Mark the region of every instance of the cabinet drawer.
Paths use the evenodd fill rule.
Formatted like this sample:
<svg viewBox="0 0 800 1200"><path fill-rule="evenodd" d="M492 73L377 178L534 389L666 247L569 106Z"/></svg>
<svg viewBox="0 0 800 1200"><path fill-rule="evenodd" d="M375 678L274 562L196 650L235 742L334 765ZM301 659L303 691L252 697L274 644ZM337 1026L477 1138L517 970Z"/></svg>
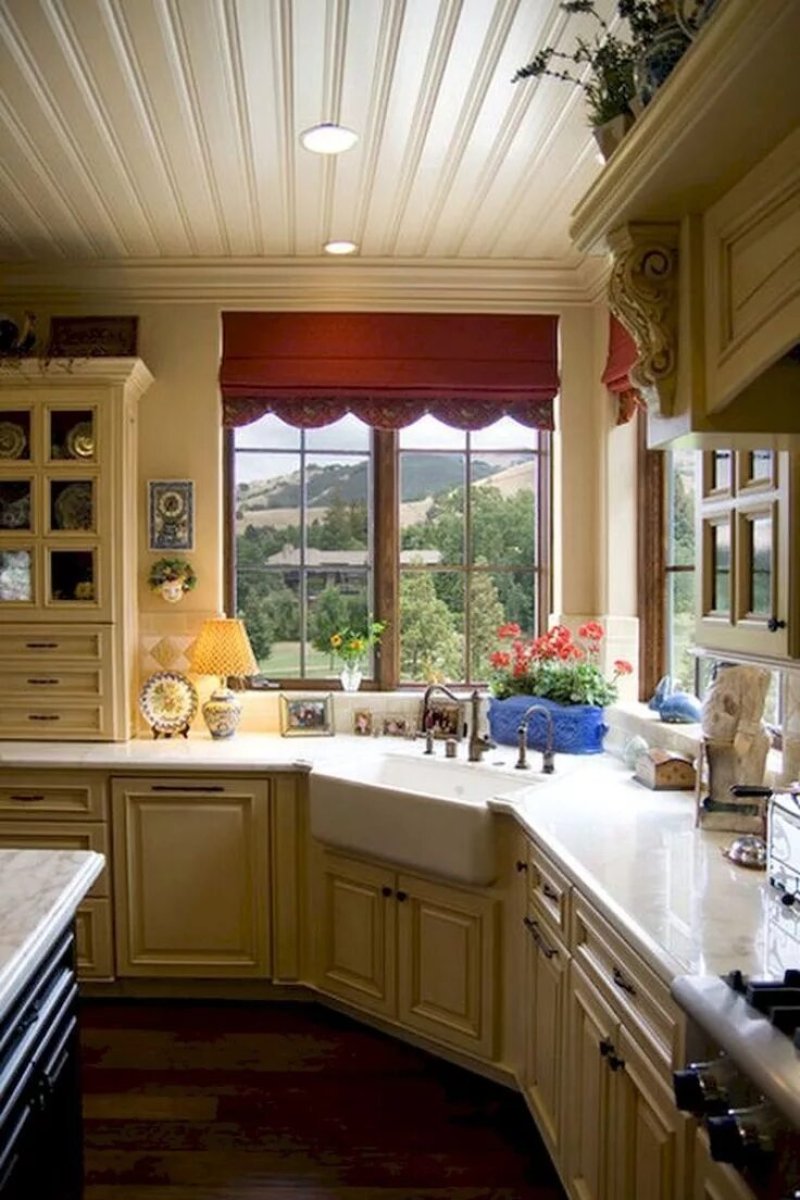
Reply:
<svg viewBox="0 0 800 1200"><path fill-rule="evenodd" d="M641 1033L641 1046L650 1056L658 1067L668 1070L677 1063L681 1032L681 1017L669 994L668 988L640 958L635 952L581 896L576 894L574 898L573 937L573 955L603 995L607 997L627 1024Z"/></svg>
<svg viewBox="0 0 800 1200"><path fill-rule="evenodd" d="M565 941L568 937L571 884L567 878L535 844L529 843L528 863L529 899L533 910L530 914L533 918L542 917Z"/></svg>
<svg viewBox="0 0 800 1200"><path fill-rule="evenodd" d="M61 771L48 773L21 771L3 772L0 784L0 822L4 822L13 813L13 818L36 819L57 818L62 821L77 818L85 820L106 820L105 780L72 775Z"/></svg>
<svg viewBox="0 0 800 1200"><path fill-rule="evenodd" d="M85 899L76 911L75 924L77 969L79 979L95 980L114 978L111 907L109 899Z"/></svg>
<svg viewBox="0 0 800 1200"><path fill-rule="evenodd" d="M27 740L98 739L109 736L110 714L110 704L69 702L59 703L53 699L40 702L25 699L16 704L6 701L0 704L0 737L11 738L16 737Z"/></svg>
<svg viewBox="0 0 800 1200"><path fill-rule="evenodd" d="M111 653L111 630L102 627L66 628L62 625L17 625L4 625L0 630L0 663L8 667L12 666L10 660L23 660L28 664L70 660L98 664L104 659L108 660Z"/></svg>
<svg viewBox="0 0 800 1200"><path fill-rule="evenodd" d="M2 673L7 694L35 704L41 699L49 700L55 697L97 698L103 693L103 673L101 667L72 669L62 665L58 667L17 667L12 665L3 667Z"/></svg>
<svg viewBox="0 0 800 1200"><path fill-rule="evenodd" d="M108 864L109 857L107 828L102 824L54 823L23 824L5 820L0 823L0 848L36 849L41 850L92 850L104 855ZM94 897L103 897L109 895L108 870L106 864L87 894Z"/></svg>

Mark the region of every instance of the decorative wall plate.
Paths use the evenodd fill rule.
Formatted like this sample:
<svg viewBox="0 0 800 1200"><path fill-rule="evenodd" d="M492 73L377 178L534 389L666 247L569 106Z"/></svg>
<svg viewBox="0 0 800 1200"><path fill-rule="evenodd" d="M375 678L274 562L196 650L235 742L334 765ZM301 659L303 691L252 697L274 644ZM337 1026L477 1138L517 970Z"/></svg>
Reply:
<svg viewBox="0 0 800 1200"><path fill-rule="evenodd" d="M93 520L92 484L86 481L76 481L62 489L54 502L54 514L60 530L88 530L92 528Z"/></svg>
<svg viewBox="0 0 800 1200"><path fill-rule="evenodd" d="M65 445L69 457L87 459L93 457L95 450L93 425L91 421L81 421L70 429L66 436Z"/></svg>
<svg viewBox="0 0 800 1200"><path fill-rule="evenodd" d="M185 734L197 711L198 697L196 689L187 677L177 672L164 671L153 674L143 685L139 699L140 710L155 736L164 735Z"/></svg>
<svg viewBox="0 0 800 1200"><path fill-rule="evenodd" d="M0 426L0 458L7 459L18 459L23 453L27 443L25 431L21 425L11 421L1 421Z"/></svg>

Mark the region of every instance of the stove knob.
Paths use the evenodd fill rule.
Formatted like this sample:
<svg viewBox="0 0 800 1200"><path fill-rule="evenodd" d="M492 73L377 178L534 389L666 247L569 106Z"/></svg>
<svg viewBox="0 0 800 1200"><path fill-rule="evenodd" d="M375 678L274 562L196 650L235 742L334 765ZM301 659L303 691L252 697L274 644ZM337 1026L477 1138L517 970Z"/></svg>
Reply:
<svg viewBox="0 0 800 1200"><path fill-rule="evenodd" d="M731 1164L738 1167L751 1166L773 1151L773 1136L777 1121L775 1113L769 1106L763 1104L752 1107L730 1111L725 1115L709 1117L706 1123L708 1133L711 1156L714 1161Z"/></svg>
<svg viewBox="0 0 800 1200"><path fill-rule="evenodd" d="M729 1086L734 1081L736 1074L736 1067L723 1056L713 1061L690 1064L688 1068L674 1072L673 1077L675 1104L679 1110L699 1116L709 1116L727 1113L730 1108Z"/></svg>

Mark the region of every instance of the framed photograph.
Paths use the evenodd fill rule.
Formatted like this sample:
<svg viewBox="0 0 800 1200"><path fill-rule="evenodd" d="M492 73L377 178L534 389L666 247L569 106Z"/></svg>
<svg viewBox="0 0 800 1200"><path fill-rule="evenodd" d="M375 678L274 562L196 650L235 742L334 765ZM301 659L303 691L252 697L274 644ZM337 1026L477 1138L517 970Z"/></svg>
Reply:
<svg viewBox="0 0 800 1200"><path fill-rule="evenodd" d="M332 709L332 693L322 697L312 697L280 694L280 731L283 736L329 736L333 734Z"/></svg>
<svg viewBox="0 0 800 1200"><path fill-rule="evenodd" d="M463 721L461 705L457 702L437 699L431 701L428 708L428 716L429 726L435 738L451 738L460 739L463 732Z"/></svg>
<svg viewBox="0 0 800 1200"><path fill-rule="evenodd" d="M148 483L148 513L149 551L194 550L194 483L188 480L155 480Z"/></svg>
<svg viewBox="0 0 800 1200"><path fill-rule="evenodd" d="M47 353L54 357L76 358L91 357L132 357L137 355L138 316L53 316L50 325L50 339Z"/></svg>
<svg viewBox="0 0 800 1200"><path fill-rule="evenodd" d="M371 710L356 710L353 715L353 733L362 736L371 736L373 731L373 719Z"/></svg>
<svg viewBox="0 0 800 1200"><path fill-rule="evenodd" d="M385 736L404 737L409 733L409 722L405 716L395 715L386 715L383 719L382 731Z"/></svg>

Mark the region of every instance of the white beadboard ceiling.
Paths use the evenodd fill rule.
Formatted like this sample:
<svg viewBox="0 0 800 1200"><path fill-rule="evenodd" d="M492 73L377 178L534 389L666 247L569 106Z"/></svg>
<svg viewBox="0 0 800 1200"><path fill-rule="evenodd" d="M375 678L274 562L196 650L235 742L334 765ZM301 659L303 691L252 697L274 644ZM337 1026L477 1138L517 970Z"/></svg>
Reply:
<svg viewBox="0 0 800 1200"><path fill-rule="evenodd" d="M327 239L353 239L362 261L441 267L475 264L573 271L581 264L567 234L568 215L599 169L580 91L557 81L509 83L515 69L546 43L569 44L589 18L565 16L555 0L0 0L0 261L22 268L27 263L156 263L321 261ZM312 155L299 145L298 132L322 120L338 121L360 132L358 147L334 159Z"/></svg>

